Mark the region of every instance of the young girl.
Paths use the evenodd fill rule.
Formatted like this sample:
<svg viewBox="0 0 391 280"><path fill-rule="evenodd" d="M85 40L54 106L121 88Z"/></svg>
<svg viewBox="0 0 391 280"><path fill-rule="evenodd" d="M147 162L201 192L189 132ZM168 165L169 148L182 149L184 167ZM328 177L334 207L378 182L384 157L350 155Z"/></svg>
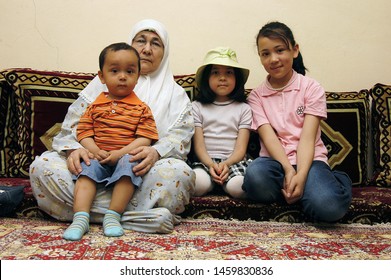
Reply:
<svg viewBox="0 0 391 280"><path fill-rule="evenodd" d="M346 173L331 170L328 164L327 150L321 139L320 121L327 118L325 91L319 83L312 79L304 76L306 71L298 46L295 41L291 30L284 24L277 22L271 22L262 27L256 39L257 47L261 62L268 74L266 80L257 88L251 92L248 101L253 113L252 129L257 130L261 141L260 157L253 161L248 167L243 187L247 193L248 198L264 203L269 203L284 199L289 204L299 201L302 205L304 213L313 220L318 221L334 222L343 217L348 210L351 200L351 181Z"/></svg>
<svg viewBox="0 0 391 280"><path fill-rule="evenodd" d="M197 70L196 77L199 93L192 104L195 124L195 132L193 140L195 153L199 161L192 164L196 174L195 195L202 196L214 189L215 185L222 186L225 192L235 198L244 198L245 194L242 188L245 170L249 162L245 157L247 146L249 140L251 123L251 110L248 104L244 103L246 99L244 87L250 71L239 65L234 51L228 48L219 47L209 51L204 60L204 64Z"/></svg>

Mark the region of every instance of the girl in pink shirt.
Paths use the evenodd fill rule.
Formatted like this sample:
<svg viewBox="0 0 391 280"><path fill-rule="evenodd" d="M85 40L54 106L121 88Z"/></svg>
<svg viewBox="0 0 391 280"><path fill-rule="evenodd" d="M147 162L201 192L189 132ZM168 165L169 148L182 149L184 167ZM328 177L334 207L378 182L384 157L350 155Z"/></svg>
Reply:
<svg viewBox="0 0 391 280"><path fill-rule="evenodd" d="M248 198L259 202L268 203L285 200L289 204L300 202L304 212L311 220L331 222L336 221L345 215L350 205L351 199L351 181L346 173L331 170L328 164L327 150L321 139L320 121L327 118L327 112L325 92L319 83L312 79L305 76L306 69L298 45L295 41L291 30L285 24L278 22L271 22L262 27L258 34L256 42L261 62L268 74L267 79L257 88L251 92L248 101L253 113L252 129L258 132L261 145L260 156L249 165L245 175L243 188L247 193Z"/></svg>

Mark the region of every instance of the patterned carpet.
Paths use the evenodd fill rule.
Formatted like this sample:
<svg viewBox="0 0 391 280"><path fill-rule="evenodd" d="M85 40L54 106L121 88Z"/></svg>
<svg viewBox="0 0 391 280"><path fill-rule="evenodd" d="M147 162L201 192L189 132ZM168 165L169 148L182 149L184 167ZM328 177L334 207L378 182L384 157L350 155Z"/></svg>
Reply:
<svg viewBox="0 0 391 280"><path fill-rule="evenodd" d="M4 218L0 220L0 260L136 260L235 260L239 259L248 260L260 259L265 260L315 260L322 259L345 260L372 260L391 259L391 224L382 224L373 226L360 224L316 225L311 224L244 221L213 219L185 219L177 226L172 234L165 235L140 233L126 230L125 236L118 238L108 238L103 235L101 225L92 225L88 234L84 236L82 240L77 242L65 241L60 237L69 224L39 219L25 219Z"/></svg>

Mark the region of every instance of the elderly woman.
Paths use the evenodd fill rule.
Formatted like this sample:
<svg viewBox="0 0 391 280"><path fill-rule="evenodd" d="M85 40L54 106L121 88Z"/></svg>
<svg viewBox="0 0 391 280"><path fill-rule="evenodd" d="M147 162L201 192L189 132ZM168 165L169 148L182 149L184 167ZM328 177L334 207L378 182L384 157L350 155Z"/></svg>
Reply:
<svg viewBox="0 0 391 280"><path fill-rule="evenodd" d="M190 149L191 141L194 131L194 122L191 113L191 103L184 90L176 84L169 66L169 39L165 28L161 23L154 20L144 20L137 23L131 32L130 43L139 52L141 60L141 75L134 91L141 100L148 104L152 111L155 119L160 139L152 146L140 147L132 152L132 160L139 162L134 169L135 174L143 177L143 184L135 193L122 216L121 221L124 228L143 232L169 233L180 220L176 214L183 212L185 207L194 191L195 174L185 162L188 153ZM91 82L80 94L78 99L69 108L60 132L53 140L53 151L48 151L37 157L30 167L30 176L33 192L40 208L47 213L59 220L66 221L72 221L73 215L73 197L74 183L71 175L81 173L81 160L88 164L92 155L76 141L76 130L79 119L84 112L88 104L92 103L101 92L107 90L96 76ZM95 200L91 208L90 221L101 223L111 200L112 190L98 186Z"/></svg>

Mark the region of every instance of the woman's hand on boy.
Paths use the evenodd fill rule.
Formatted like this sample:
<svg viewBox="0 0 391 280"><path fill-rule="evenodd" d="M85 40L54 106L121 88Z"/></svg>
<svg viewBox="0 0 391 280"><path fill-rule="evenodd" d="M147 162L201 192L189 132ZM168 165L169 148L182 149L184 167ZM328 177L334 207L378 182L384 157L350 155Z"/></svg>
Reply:
<svg viewBox="0 0 391 280"><path fill-rule="evenodd" d="M82 161L83 161L88 165L90 165L90 159L94 158L94 155L86 149L84 148L80 148L72 151L67 151L67 161L66 159L68 169L72 174L77 175L82 171L81 162Z"/></svg>
<svg viewBox="0 0 391 280"><path fill-rule="evenodd" d="M134 172L136 176L142 176L146 174L159 159L159 154L156 149L150 146L142 146L137 148L130 152L132 156L130 160L131 162L140 161L140 163L136 165L133 169L133 173Z"/></svg>

